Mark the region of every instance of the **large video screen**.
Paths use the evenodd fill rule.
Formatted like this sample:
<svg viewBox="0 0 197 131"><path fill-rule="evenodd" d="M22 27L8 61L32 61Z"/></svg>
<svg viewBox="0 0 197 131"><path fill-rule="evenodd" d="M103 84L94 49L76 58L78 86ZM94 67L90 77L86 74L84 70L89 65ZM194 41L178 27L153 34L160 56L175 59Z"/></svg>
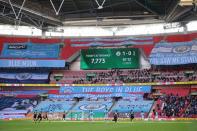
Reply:
<svg viewBox="0 0 197 131"><path fill-rule="evenodd" d="M90 69L111 69L115 68L128 69L135 69L139 68L140 62L139 63L139 58L140 54L139 49L133 48L106 48L102 49L85 49L81 50L81 59L80 68L85 70Z"/></svg>

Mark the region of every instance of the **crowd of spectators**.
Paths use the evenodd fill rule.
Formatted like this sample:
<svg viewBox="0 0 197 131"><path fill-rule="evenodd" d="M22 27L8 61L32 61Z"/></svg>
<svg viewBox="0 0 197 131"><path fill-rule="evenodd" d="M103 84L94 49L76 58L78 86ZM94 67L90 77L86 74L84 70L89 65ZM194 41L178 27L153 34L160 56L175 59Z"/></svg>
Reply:
<svg viewBox="0 0 197 131"><path fill-rule="evenodd" d="M197 73L195 72L191 73L193 74L188 74L183 71L174 71L170 72L160 72L156 75L152 74L152 82L177 82L192 81L197 80Z"/></svg>
<svg viewBox="0 0 197 131"><path fill-rule="evenodd" d="M163 110L161 114L162 116L171 117L181 117L186 109L188 105L190 100L189 96L187 97L188 96L184 97L181 97L177 95L176 96L171 94L169 95L168 95L164 97L161 98L164 103Z"/></svg>
<svg viewBox="0 0 197 131"><path fill-rule="evenodd" d="M150 70L146 69L142 70L123 70L115 69L113 70L100 72L96 72L96 75L92 77L89 77L85 76L78 79L76 79L72 82L75 84L85 84L83 83L89 84L93 84L98 83L96 84L116 83L124 83L139 82L143 82L141 83L147 82L151 82L151 79Z"/></svg>
<svg viewBox="0 0 197 131"><path fill-rule="evenodd" d="M159 117L166 118L164 117L168 118L189 117L195 117L197 114L197 96L187 96L181 97L177 95L169 94L171 95L166 95L162 96L158 99L157 103L153 110L154 114L157 114L154 112L157 112Z"/></svg>
<svg viewBox="0 0 197 131"><path fill-rule="evenodd" d="M190 103L190 104L185 113L185 117L196 117L197 115L197 96L191 96Z"/></svg>
<svg viewBox="0 0 197 131"><path fill-rule="evenodd" d="M59 80L55 80L52 73L51 77L51 81L54 83L58 83L77 84L112 84L119 83L117 84L128 83L137 83L156 82L176 82L193 81L197 80L197 72L195 71L189 72L191 73L186 73L186 71L181 71L177 70L173 71L158 71L148 69L138 70L128 70L112 69L114 70L100 71L84 71L83 73L76 71L69 71L73 73L69 73L65 72L63 78ZM90 74L94 74L96 75L89 76L87 75Z"/></svg>

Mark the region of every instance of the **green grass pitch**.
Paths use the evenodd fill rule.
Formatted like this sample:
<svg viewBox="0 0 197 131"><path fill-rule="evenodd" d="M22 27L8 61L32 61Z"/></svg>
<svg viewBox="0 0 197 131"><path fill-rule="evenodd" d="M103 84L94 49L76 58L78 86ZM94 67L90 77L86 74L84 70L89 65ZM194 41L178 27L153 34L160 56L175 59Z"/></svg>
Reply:
<svg viewBox="0 0 197 131"><path fill-rule="evenodd" d="M197 121L160 121L156 122L152 121L134 121L133 123L120 121L117 123L111 122L70 122L64 121L66 122L60 121L53 121L49 122L47 121L43 121L39 123L35 123L31 121L24 121L20 120L22 121L0 121L0 131L197 131Z"/></svg>

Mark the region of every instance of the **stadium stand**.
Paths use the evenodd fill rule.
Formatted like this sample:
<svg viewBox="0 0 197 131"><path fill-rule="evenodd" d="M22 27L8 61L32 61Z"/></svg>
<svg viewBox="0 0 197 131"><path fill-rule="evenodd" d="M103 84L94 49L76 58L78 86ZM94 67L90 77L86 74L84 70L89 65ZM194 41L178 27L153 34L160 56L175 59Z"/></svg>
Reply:
<svg viewBox="0 0 197 131"><path fill-rule="evenodd" d="M92 130L99 131L197 131L197 0L0 0L0 131L84 131Z"/></svg>
<svg viewBox="0 0 197 131"><path fill-rule="evenodd" d="M184 113L186 109L189 104L189 98L185 97L175 96L171 94L172 95L168 95L160 98L163 102L163 103L162 107L163 105L162 109L161 107L162 111L161 115L164 117L179 117L183 116Z"/></svg>
<svg viewBox="0 0 197 131"><path fill-rule="evenodd" d="M150 113L151 116L149 117L156 118L171 118L190 117L194 117L196 113L196 104L195 99L196 101L196 96L194 96L190 95L190 88L185 88L179 87L181 88L164 88L159 91L161 94L162 95L156 100L154 105L153 108L152 113Z"/></svg>
<svg viewBox="0 0 197 131"><path fill-rule="evenodd" d="M109 83L127 83L135 81L141 82L150 81L150 71L145 69L146 70L120 70L102 71L65 71L63 74L63 78L60 80L56 81L54 77L56 76L54 75L59 73L60 72L55 72L51 75L50 80L51 78L51 83L57 83L80 84L89 84L104 83L102 84ZM92 73L92 76L88 76L91 75Z"/></svg>
<svg viewBox="0 0 197 131"><path fill-rule="evenodd" d="M148 69L134 70L122 70L114 69L116 70L104 71L75 71L53 72L50 77L51 84L52 83L57 83L62 84L60 83L75 84L105 84L112 83L110 84L117 83L132 83L134 82L138 83L159 82L180 82L193 81L197 80L197 72L194 70L186 70L181 71L177 70L171 71L157 71ZM62 74L62 77L59 79L55 79L57 74ZM189 75L188 75L184 72L189 72L191 71L193 73Z"/></svg>
<svg viewBox="0 0 197 131"><path fill-rule="evenodd" d="M152 65L151 68L127 69L88 70L67 70L49 69L46 71L37 71L33 68L26 72L23 68L12 70L6 69L8 70L1 69L0 76L0 82L6 85L13 83L13 86L20 82L22 86L26 83L36 84L44 84L51 83L50 87L41 87L37 90L35 89L39 87L29 87L28 91L22 91L18 89L2 89L0 92L1 99L0 100L0 111L8 111L7 109L12 108L11 112L15 112L15 108L24 110L22 118L24 118L26 114L30 114L34 112L44 112L56 114L60 114L61 118L62 113L66 113L67 119L89 119L91 110L94 113L93 117L97 119L104 118L106 108L109 117L112 118L115 111L118 111L121 118L128 118L131 110L135 112L135 117L140 118L143 111L145 119L149 117L153 114L154 118L157 112L159 118L196 117L196 96L191 96L191 86L176 88L170 85L161 89L155 91L160 95L156 98L153 97L155 92L153 90L149 93L140 93L141 97L134 97L136 92L130 92L124 96L125 94L118 92L103 92L89 92L85 94L84 92L78 92L78 94L72 93L72 90L65 90L66 94L60 94L60 88L66 84L70 86L81 84L85 87L92 84L105 84L104 87L111 86L124 85L127 83L132 84L156 83L157 84L176 82L192 82L197 80L197 74L195 65L173 67L169 66L159 67L161 66L156 67ZM69 61L71 57L82 49L88 49L90 46L81 46L85 42L73 42L72 39L65 39L62 44L55 45L62 42L60 39L39 39L15 38L13 41L18 42L31 47L39 48L39 52L43 52L47 53L51 52L56 56L52 58L48 57L42 57L42 53L36 58L32 55L25 57L18 56L13 58L17 60L20 59L25 60L29 59L34 60L68 60L70 65L68 66L72 66L72 61ZM153 39L154 43L147 45L135 45L128 48L140 48L141 53L145 53L145 57L149 57L157 42L160 42L161 37L154 37ZM4 51L9 47L4 43L10 43L10 39L6 38L1 39L0 49L2 54L0 59L8 59L14 53L8 54ZM192 41L194 35L189 38L184 35L181 36L169 36L166 40L173 42L178 41L174 38L180 39L182 41ZM43 50L48 47L52 50ZM53 47L59 50L54 52ZM77 59L78 55L77 54L73 60ZM52 87L57 85L55 84L59 84L58 87ZM78 44L78 46L73 46L73 44ZM31 52L36 52L33 48ZM35 100L38 95L40 98ZM21 52L16 50L15 52ZM131 93L133 96L129 96Z"/></svg>

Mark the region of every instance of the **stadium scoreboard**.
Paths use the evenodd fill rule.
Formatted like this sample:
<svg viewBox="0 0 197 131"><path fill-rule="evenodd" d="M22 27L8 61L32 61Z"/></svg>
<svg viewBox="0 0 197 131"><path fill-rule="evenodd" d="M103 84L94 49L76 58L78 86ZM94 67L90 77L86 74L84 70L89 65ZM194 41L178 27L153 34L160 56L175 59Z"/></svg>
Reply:
<svg viewBox="0 0 197 131"><path fill-rule="evenodd" d="M139 68L139 49L135 48L106 48L102 49L85 49L81 50L81 57L80 68L85 70L88 69L111 69L115 68L128 69L135 69Z"/></svg>

